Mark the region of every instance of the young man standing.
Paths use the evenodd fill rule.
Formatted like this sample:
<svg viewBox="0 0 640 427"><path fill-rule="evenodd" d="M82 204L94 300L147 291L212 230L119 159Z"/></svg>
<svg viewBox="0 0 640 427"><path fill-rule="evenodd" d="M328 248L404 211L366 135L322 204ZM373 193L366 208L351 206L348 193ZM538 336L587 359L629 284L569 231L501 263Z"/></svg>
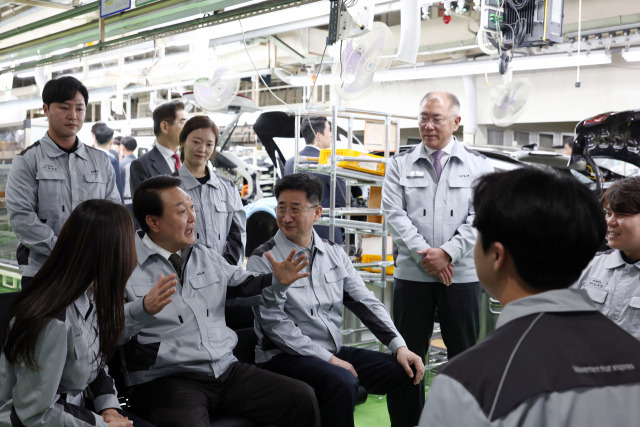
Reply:
<svg viewBox="0 0 640 427"><path fill-rule="evenodd" d="M428 393L426 406L420 421L420 427L449 426L625 426L638 425L640 412L640 343L599 312L584 291L568 289L595 254L604 237L606 228L601 206L591 192L574 178L536 169L523 168L481 177L474 191L475 225L478 231L474 257L479 279L486 292L501 303L503 307L495 329L480 342L448 363L435 378Z"/></svg>
<svg viewBox="0 0 640 427"><path fill-rule="evenodd" d="M131 194L134 195L137 188L144 180L157 175L170 175L181 167L181 163L178 151L179 145L179 135L187 120L187 116L184 103L173 101L161 104L153 112L154 133L156 137L156 144L151 150L132 162L130 168L130 186Z"/></svg>
<svg viewBox="0 0 640 427"><path fill-rule="evenodd" d="M251 271L266 273L272 270L270 256L283 261L292 250L299 255L305 254L310 263L308 268L309 276L299 280L287 288L275 285L263 293L264 306L254 307L257 334L256 363L262 363L265 369L304 381L315 389L321 413L322 425L326 427L350 427L354 425L353 413L358 382L373 394L386 394L392 427L416 426L422 406L420 395L425 393L418 385L426 370L421 358L409 350L394 325L386 308L366 286L342 248L328 240L320 238L313 228L313 224L321 216L322 182L308 174L299 173L286 176L277 183L274 191L277 199L277 221L279 230L273 238L255 250L246 267ZM343 346L341 329L343 306L352 311L394 355L354 347Z"/></svg>
<svg viewBox="0 0 640 427"><path fill-rule="evenodd" d="M44 86L42 95L44 112L48 119L49 129L42 139L27 148L14 158L6 186L6 201L10 224L20 243L17 252L17 258L22 276L22 287L27 286L30 280L38 271L51 252L64 222L76 206L88 199L107 199L120 203L114 170L106 156L101 152L80 142L76 135L83 126L88 102L88 91L82 83L73 77L66 76L51 80Z"/></svg>

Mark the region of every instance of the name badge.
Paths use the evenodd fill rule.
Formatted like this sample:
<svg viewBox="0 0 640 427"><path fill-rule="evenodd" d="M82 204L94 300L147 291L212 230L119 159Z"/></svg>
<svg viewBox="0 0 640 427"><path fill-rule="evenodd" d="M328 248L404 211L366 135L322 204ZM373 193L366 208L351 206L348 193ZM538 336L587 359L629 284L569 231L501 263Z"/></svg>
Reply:
<svg viewBox="0 0 640 427"><path fill-rule="evenodd" d="M408 179L424 178L424 172L422 171L411 171L407 176Z"/></svg>

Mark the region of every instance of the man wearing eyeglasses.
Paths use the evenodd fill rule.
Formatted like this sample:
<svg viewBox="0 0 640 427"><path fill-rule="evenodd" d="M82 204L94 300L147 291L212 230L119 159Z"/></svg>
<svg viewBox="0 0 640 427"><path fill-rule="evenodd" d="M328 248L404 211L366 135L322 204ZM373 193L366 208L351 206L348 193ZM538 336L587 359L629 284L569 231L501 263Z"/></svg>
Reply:
<svg viewBox="0 0 640 427"><path fill-rule="evenodd" d="M130 168L130 192L133 196L138 186L145 180L153 176L162 175L170 175L181 167L181 163L178 151L179 143L179 135L187 119L184 103L174 101L161 104L153 111L154 133L156 137L156 144L151 150L132 162Z"/></svg>
<svg viewBox="0 0 640 427"><path fill-rule="evenodd" d="M289 288L276 285L262 294L264 306L254 306L258 342L256 348L256 362L267 370L304 381L314 388L320 409L322 426L331 427L354 426L353 414L358 382L364 386L369 393L386 395L392 427L411 426L417 425L422 405L420 395L425 393L417 386L426 371L420 357L410 351L394 325L386 308L366 286L342 248L329 240L320 238L313 228L314 222L321 218L323 183L311 175L300 173L286 176L277 183L274 190L278 204L276 210L279 230L273 238L256 249L247 263L247 270L262 273L270 273L272 268L266 254L270 253L279 262L295 249L298 256L305 253L310 263L301 273L310 272L309 276L292 283ZM354 312L376 337L395 354L389 354L342 345L343 306Z"/></svg>
<svg viewBox="0 0 640 427"><path fill-rule="evenodd" d="M476 238L476 233L472 226L474 215L472 204L472 184L476 178L493 170L487 158L462 145L453 134L460 125L460 104L455 95L447 92L430 92L421 100L418 121L422 143L407 151L395 155L387 165L382 194L382 201L390 232L397 247L394 288L393 312L395 323L411 350L424 359L431 337L436 309L449 359L476 343L479 330L479 305L481 290L473 261L472 251Z"/></svg>

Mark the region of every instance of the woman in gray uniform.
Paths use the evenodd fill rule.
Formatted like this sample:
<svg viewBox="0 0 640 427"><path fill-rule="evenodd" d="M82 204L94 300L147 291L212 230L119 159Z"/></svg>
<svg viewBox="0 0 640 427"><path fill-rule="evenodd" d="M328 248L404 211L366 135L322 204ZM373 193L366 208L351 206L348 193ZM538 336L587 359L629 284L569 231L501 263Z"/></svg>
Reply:
<svg viewBox="0 0 640 427"><path fill-rule="evenodd" d="M635 337L640 340L640 175L615 182L605 192L602 197L602 204L607 225L606 241L611 249L597 253L573 287L584 289L602 313Z"/></svg>
<svg viewBox="0 0 640 427"><path fill-rule="evenodd" d="M207 160L215 158L215 150L219 136L218 126L208 116L194 116L186 122L179 136L182 167L173 174L182 180L181 188L191 197L196 209L196 242L214 249L232 265L242 265L244 258L244 250L246 242L246 216L238 190L231 181L215 174Z"/></svg>
<svg viewBox="0 0 640 427"><path fill-rule="evenodd" d="M105 370L106 361L116 351L118 339L124 330L124 288L136 264L133 222L131 215L124 206L105 200L94 199L83 202L73 211L63 227L50 256L27 288L19 293L9 312L10 323L0 327L0 425L93 426L131 426L132 422L121 414L114 383Z"/></svg>

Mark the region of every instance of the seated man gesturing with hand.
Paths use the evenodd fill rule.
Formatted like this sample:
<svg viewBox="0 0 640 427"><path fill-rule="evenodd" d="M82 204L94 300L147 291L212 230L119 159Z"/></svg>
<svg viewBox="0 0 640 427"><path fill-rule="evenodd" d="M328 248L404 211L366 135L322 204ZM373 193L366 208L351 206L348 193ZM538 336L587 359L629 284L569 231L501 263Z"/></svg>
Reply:
<svg viewBox="0 0 640 427"><path fill-rule="evenodd" d="M300 272L308 263L303 257L294 258L293 252L282 262L273 262L273 274L256 275L228 263L214 250L195 243L195 210L190 197L179 188L180 180L169 176L156 176L142 183L135 192L133 200L134 213L143 230L136 238L137 265L127 285L125 310L126 323L124 351L128 385L132 385L130 403L134 412L159 426L210 426L210 414L223 407L226 413L242 415L257 422L274 424L278 426L315 426L319 423L317 402L311 388L304 383L237 361L232 352L237 343L237 336L224 322L225 301L230 298L258 295L273 284L285 286L308 275Z"/></svg>

